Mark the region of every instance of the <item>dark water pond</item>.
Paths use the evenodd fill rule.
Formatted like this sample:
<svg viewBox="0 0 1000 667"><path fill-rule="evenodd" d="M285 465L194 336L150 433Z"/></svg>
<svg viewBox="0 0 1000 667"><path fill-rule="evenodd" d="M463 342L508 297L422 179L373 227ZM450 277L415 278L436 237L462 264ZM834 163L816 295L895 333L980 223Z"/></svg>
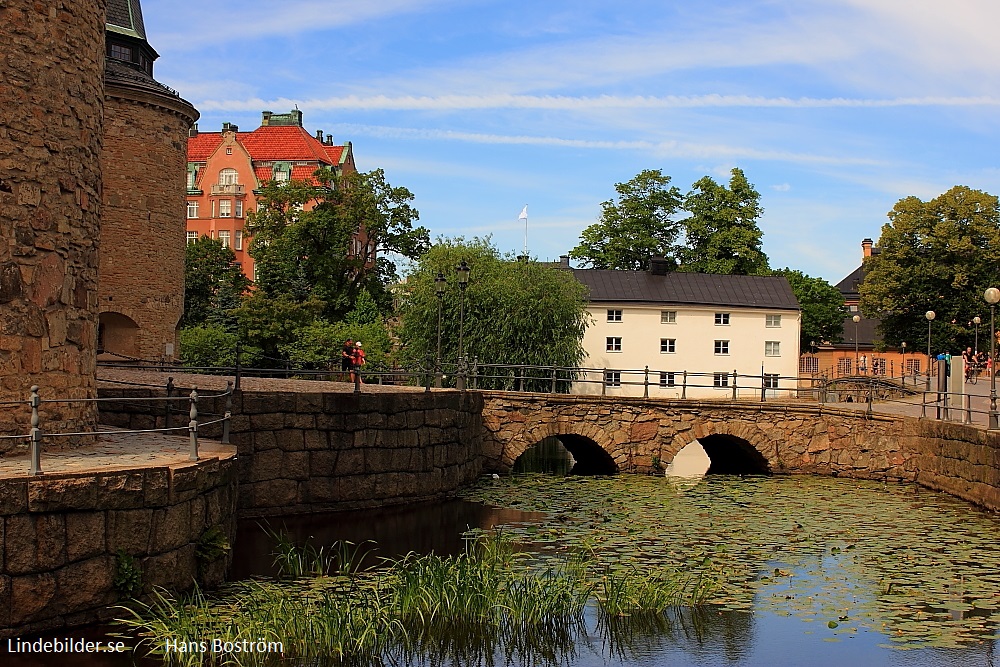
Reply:
<svg viewBox="0 0 1000 667"><path fill-rule="evenodd" d="M677 611L656 627L633 625L612 636L589 614L567 643L543 657L546 664L580 667L698 666L883 665L910 667L994 665L1000 609L1000 520L948 496L904 485L804 477L748 478L713 476L707 478L595 477L564 476L572 466L556 454L538 454L544 473L485 480L460 500L385 510L276 518L267 522L245 521L239 526L233 575L243 577L272 573L271 543L265 528L283 530L297 541L322 545L341 539L378 542L378 556L395 556L410 552L458 553L463 547L462 532L500 525L540 559L557 557L566 547L587 544L599 558L614 566L648 565L717 573L721 583L711 605L697 612ZM0 665L15 667L119 667L134 663L130 656L37 656L6 653L6 641L0 648ZM60 632L56 636L104 638L108 627ZM541 655L505 664L540 664ZM426 665L488 664L441 660Z"/></svg>

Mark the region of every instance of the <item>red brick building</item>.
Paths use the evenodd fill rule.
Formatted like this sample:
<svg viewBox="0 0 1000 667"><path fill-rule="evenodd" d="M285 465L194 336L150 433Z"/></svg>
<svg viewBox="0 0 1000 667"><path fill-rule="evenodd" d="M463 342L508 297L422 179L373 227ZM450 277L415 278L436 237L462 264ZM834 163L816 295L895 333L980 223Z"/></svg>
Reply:
<svg viewBox="0 0 1000 667"><path fill-rule="evenodd" d="M302 127L302 111L294 110L287 114L262 113L261 126L252 132L240 132L238 127L224 122L220 132L202 133L195 128L191 131L188 144L187 187L187 238L189 243L204 235L217 239L233 249L245 275L251 280L254 276L253 260L249 255L249 240L244 229L247 213L256 209L258 190L266 181L313 180L313 173L324 166L338 173L356 172L351 143L334 146L332 136L318 129L314 137Z"/></svg>

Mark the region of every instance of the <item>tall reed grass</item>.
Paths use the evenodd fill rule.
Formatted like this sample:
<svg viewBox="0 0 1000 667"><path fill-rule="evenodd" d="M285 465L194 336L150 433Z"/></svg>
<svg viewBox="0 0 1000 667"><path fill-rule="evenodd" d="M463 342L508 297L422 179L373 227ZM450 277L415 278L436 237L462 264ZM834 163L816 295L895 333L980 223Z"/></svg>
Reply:
<svg viewBox="0 0 1000 667"><path fill-rule="evenodd" d="M590 555L581 550L561 560L540 562L516 550L512 539L500 531L472 535L462 553L452 556L410 554L384 561L382 569L361 570L358 546L343 542L328 548L301 547L276 534L276 564L283 578L273 581L250 580L231 585L213 600L199 590L178 598L158 590L150 601L133 608L121 622L142 637L148 651L172 665L194 666L203 664L268 666L290 657L312 664L371 666L415 662L469 664L491 664L498 658L509 664L560 664L575 651L576 640L586 636L584 613L593 603L606 628L626 628L621 618L660 615L672 606L697 603L707 595L708 583L693 582L670 573L604 570L595 575ZM207 640L281 642L282 653L210 654L170 650L171 646Z"/></svg>

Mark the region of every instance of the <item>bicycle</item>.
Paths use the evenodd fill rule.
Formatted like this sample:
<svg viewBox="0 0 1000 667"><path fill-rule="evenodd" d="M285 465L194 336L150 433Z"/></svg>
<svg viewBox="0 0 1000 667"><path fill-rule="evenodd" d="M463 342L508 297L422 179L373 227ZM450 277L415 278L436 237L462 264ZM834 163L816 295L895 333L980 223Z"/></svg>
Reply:
<svg viewBox="0 0 1000 667"><path fill-rule="evenodd" d="M966 382L970 384L976 384L979 376L985 368L984 364L976 362L968 365L966 369L965 378Z"/></svg>

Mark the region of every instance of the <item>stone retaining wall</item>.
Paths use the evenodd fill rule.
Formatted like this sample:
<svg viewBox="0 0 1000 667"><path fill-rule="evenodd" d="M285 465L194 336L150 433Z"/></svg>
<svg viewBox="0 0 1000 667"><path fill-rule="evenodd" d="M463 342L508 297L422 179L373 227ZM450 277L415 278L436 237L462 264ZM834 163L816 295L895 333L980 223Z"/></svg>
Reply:
<svg viewBox="0 0 1000 667"><path fill-rule="evenodd" d="M912 463L915 473L915 481L923 486L941 491L995 511L1000 510L1000 432L990 432L974 426L925 419L905 418L911 426L907 430L910 434L907 440L913 452Z"/></svg>
<svg viewBox="0 0 1000 667"><path fill-rule="evenodd" d="M228 554L209 560L197 554L198 544L210 529L217 529L230 543L235 535L236 459L212 459L182 465L95 473L45 475L41 477L0 479L0 524L3 548L0 554L0 637L86 623L114 614L107 606L123 598L112 584L125 556L141 569L142 593L149 593L156 585L178 590L189 589L195 579L211 586L222 582L228 565Z"/></svg>
<svg viewBox="0 0 1000 667"><path fill-rule="evenodd" d="M254 516L374 507L447 497L481 474L482 396L472 392L327 393L239 392L233 395L231 441L239 451L239 515ZM164 425L164 406L125 402L102 405L101 423L128 428L147 428ZM101 389L103 397L163 395L160 391ZM216 398L199 402L201 413L224 414L226 399ZM173 425L187 424L186 409L173 417ZM219 426L202 430L207 437L219 437Z"/></svg>

